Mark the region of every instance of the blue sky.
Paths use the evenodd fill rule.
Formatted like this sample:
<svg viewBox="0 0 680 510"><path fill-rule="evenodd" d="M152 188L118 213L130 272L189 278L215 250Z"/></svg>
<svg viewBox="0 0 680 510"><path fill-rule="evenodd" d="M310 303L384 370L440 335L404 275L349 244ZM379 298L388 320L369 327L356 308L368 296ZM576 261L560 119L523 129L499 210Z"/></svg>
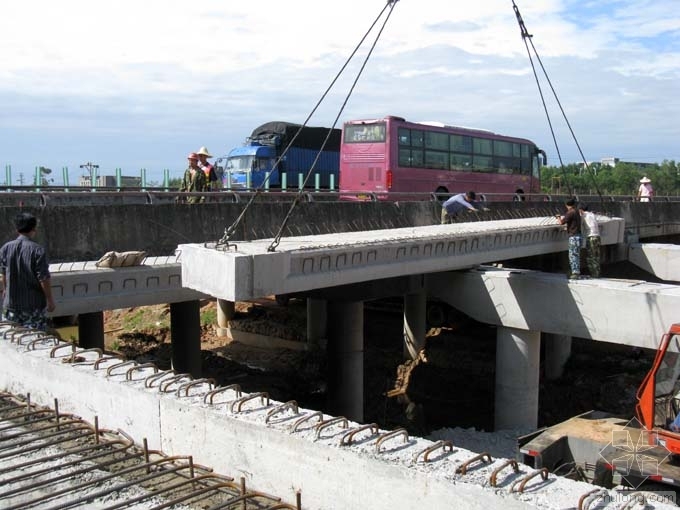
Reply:
<svg viewBox="0 0 680 510"><path fill-rule="evenodd" d="M146 167L148 179L160 181L166 167L173 177L181 177L187 154L204 145L217 157L242 143L255 126L273 120L303 122L384 5L384 0L346 0L339 2L260 0L256 3L218 0L120 0L116 2L25 0L0 4L0 45L4 57L0 72L0 164L12 166L12 182L31 181L35 166L52 167L57 184L66 165L72 185L82 172L78 166L90 161L99 165L101 174L113 174L117 166L127 175L137 175ZM515 0L587 160L595 161L608 156L643 162L680 161L680 11L677 0ZM398 0L375 51L339 120L398 115L414 121L437 121L529 138L546 150L550 164L557 164L556 151L510 0L455 2L448 0ZM308 124L330 127L338 113L366 50L347 70ZM580 161L580 156L546 84L542 82L563 162Z"/></svg>

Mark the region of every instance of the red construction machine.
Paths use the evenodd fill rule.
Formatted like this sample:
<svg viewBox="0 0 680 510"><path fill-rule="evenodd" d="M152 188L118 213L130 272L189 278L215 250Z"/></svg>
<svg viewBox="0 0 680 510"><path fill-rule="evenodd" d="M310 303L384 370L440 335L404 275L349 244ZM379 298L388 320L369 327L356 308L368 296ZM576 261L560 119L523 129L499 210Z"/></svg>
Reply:
<svg viewBox="0 0 680 510"><path fill-rule="evenodd" d="M663 335L652 366L640 385L636 395L637 401L634 418L623 418L596 411L590 411L553 426L545 428L519 438L519 460L536 468L546 467L554 473L608 487L622 485L631 487L676 490L680 489L680 374L680 324L673 324L667 333Z"/></svg>

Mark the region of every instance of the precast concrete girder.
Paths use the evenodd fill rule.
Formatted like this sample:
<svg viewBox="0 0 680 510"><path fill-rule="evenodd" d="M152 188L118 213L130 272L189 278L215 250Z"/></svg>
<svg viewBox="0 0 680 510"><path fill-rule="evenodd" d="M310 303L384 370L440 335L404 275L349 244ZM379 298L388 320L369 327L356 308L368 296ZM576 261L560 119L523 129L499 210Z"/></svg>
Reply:
<svg viewBox="0 0 680 510"><path fill-rule="evenodd" d="M268 251L273 240L259 240L232 244L228 249L206 244L185 244L179 246L182 260L182 281L185 286L216 297L233 301L252 299L269 295L287 294L408 275L464 269L480 264L563 251L567 249L567 233L553 217L541 217L370 231L283 238L275 251ZM599 217L603 245L623 242L624 220L616 218Z"/></svg>
<svg viewBox="0 0 680 510"><path fill-rule="evenodd" d="M680 281L680 246L671 244L649 243L631 243L628 247L628 260L637 266L663 280L676 282Z"/></svg>
<svg viewBox="0 0 680 510"><path fill-rule="evenodd" d="M429 295L440 299L479 321L494 325L616 343L653 349L657 348L659 340L671 324L680 321L680 286L645 282L640 280L596 279L568 280L565 275L527 270L517 270L483 266L473 270L428 275L426 283Z"/></svg>
<svg viewBox="0 0 680 510"><path fill-rule="evenodd" d="M52 316L65 316L162 303L180 302L206 298L210 296L182 286L181 265L174 257L151 257L146 259L143 265L117 268L99 268L94 261L71 263L50 264L51 281L56 308Z"/></svg>

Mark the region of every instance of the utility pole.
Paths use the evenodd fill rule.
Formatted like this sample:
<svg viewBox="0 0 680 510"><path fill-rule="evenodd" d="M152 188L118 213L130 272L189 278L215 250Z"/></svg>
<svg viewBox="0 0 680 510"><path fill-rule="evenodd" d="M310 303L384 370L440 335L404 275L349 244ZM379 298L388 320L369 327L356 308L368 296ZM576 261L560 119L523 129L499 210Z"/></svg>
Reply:
<svg viewBox="0 0 680 510"><path fill-rule="evenodd" d="M96 179L96 172L99 167L99 165L91 163L92 162L88 162L84 164L79 165L81 169L85 169L88 171L90 178L90 186L94 188L96 185L95 181Z"/></svg>

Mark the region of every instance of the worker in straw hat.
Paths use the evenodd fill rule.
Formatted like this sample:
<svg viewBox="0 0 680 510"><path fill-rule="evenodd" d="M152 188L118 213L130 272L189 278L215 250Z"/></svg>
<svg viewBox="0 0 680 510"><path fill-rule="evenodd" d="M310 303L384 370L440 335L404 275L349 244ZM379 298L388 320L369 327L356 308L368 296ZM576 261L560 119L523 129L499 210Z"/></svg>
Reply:
<svg viewBox="0 0 680 510"><path fill-rule="evenodd" d="M651 184L651 180L646 176L639 180L640 184L637 194L637 197L640 202L650 202L654 194L654 190Z"/></svg>
<svg viewBox="0 0 680 510"><path fill-rule="evenodd" d="M217 176L213 165L207 161L208 158L212 158L212 156L204 145L196 153L199 159L198 164L199 168L204 172L206 179L206 185L208 190L215 190L219 189Z"/></svg>

